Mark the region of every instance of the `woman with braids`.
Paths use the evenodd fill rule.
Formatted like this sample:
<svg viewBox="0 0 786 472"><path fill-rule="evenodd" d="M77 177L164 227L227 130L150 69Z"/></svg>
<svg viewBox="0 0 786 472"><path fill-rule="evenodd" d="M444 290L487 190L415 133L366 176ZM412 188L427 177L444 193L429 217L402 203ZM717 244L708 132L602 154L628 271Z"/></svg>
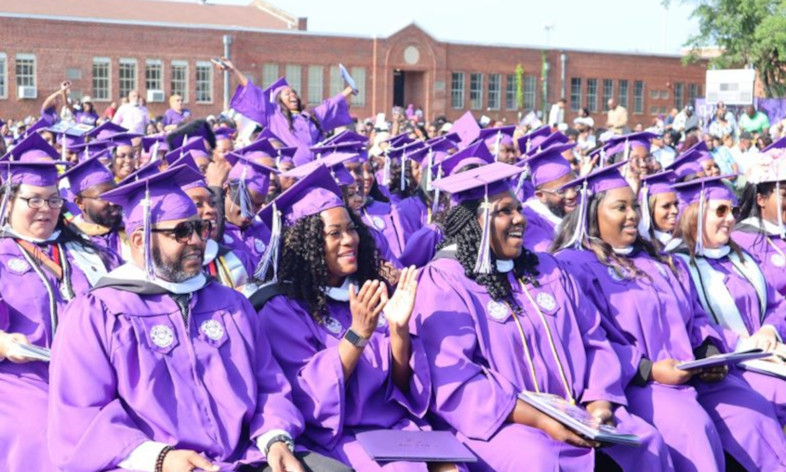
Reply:
<svg viewBox="0 0 786 472"><path fill-rule="evenodd" d="M771 404L747 385L737 372L721 367L697 371L681 370L676 367L681 362L728 350L722 335L709 320L699 302L686 265L679 259L664 259L653 245L638 233L639 209L634 193L618 170L624 161L594 172L567 185L582 185L580 208L567 216L553 246L562 250L556 255L575 276L584 292L586 302L595 305L601 311L601 322L622 365L621 379L630 412L652 423L663 436L677 471L712 471L725 470L724 450L748 470L783 470L786 453L783 435Z"/></svg>
<svg viewBox="0 0 786 472"><path fill-rule="evenodd" d="M327 133L338 127L352 125L352 119L349 113L349 99L353 93L353 88L347 87L340 93L326 100L309 112L305 111L297 91L290 87L283 77L267 88L262 90L250 81L226 58L222 58L223 65L216 65L223 71L225 67L233 72L239 83L238 87L231 101L231 108L248 118L269 129L288 146L297 147L296 160L310 160L314 158L309 148L316 145L325 138Z"/></svg>
<svg viewBox="0 0 786 472"><path fill-rule="evenodd" d="M671 462L660 435L649 425L627 412L624 393L619 383L620 365L600 325L598 313L591 304L578 302L581 296L578 286L551 255L534 255L522 246L525 222L508 180L522 169L502 163L493 163L436 181L435 186L450 193L453 204L445 220L445 240L436 258L422 270L414 309L416 335L428 359L432 388L430 409L435 427L449 429L480 459L469 468L480 471L592 471L600 454L627 470L648 471L672 471ZM553 394L583 406L602 423L616 423L621 430L635 434L643 441L641 447L610 446L603 449L517 398L522 391Z"/></svg>
<svg viewBox="0 0 786 472"><path fill-rule="evenodd" d="M48 363L32 358L19 348L23 345L50 348L57 328L59 315L72 298L89 290L108 269L109 259L90 242L67 225L61 213L64 203L58 192L56 161L58 153L34 132L13 149L0 164L3 183L0 193L0 272L0 399L0 470L12 472L54 470L46 452L46 430L49 381Z"/></svg>
<svg viewBox="0 0 786 472"><path fill-rule="evenodd" d="M418 430L428 426L421 417L425 414L430 387L424 357L411 354L415 340L410 338L408 327L416 286L414 268L403 269L395 295L388 300L388 289L380 274L380 263L373 238L357 216L344 205L340 190L327 167L320 167L300 180L262 211L261 217L273 227L279 226L273 221L276 211L282 216L280 247L275 232L261 270L277 281L280 294L269 299L260 310L260 316L276 357L292 386L293 399L306 420L306 429L301 437L306 447L341 461L360 471L427 471L424 463L393 462L381 465L372 460L355 437L359 432L377 429ZM268 267L267 259L277 248L279 258Z"/></svg>

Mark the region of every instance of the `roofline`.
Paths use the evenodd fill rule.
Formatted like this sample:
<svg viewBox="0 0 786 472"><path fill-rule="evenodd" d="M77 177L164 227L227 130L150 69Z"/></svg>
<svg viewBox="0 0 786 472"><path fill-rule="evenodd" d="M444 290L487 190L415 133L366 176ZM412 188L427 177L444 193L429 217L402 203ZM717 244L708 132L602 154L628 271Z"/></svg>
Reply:
<svg viewBox="0 0 786 472"><path fill-rule="evenodd" d="M266 12L288 24L290 28L296 28L298 24L298 18L264 0L254 0L249 3L249 5Z"/></svg>
<svg viewBox="0 0 786 472"><path fill-rule="evenodd" d="M188 29L198 29L220 31L230 31L290 35L301 35L317 37L327 37L361 39L373 40L378 37L374 35L353 34L309 31L310 30L284 30L265 28L258 28L230 25L188 24L165 22L158 22L135 20L122 20L116 19L68 16L28 14L0 12L0 18L34 19L39 20L74 22L90 22L104 24L148 26L153 27ZM435 37L412 20L400 30L381 38L386 39L394 35L399 31L412 25L421 30L435 41L449 45L522 49L542 50L547 49L542 46L519 44L489 43L476 43L464 41L450 41ZM643 56L648 56L670 58L683 58L681 54L656 53L640 51L593 50L580 48L568 48L550 47L550 51Z"/></svg>

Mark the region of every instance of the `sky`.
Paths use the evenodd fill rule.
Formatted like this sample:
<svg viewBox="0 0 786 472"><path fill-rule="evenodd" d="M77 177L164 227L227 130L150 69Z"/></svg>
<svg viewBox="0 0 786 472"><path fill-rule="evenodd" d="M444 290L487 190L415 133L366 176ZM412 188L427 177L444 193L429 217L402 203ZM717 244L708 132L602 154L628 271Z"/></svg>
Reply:
<svg viewBox="0 0 786 472"><path fill-rule="evenodd" d="M520 0L484 0L480 2L465 0L365 0L266 0L271 4L295 16L307 17L309 31L385 37L404 27L413 21L438 40L491 44L498 44L606 51L637 52L679 54L684 42L698 30L696 21L689 18L693 7L689 0L673 0L667 9L660 0L550 0L546 1ZM247 4L250 0L207 0L211 3Z"/></svg>

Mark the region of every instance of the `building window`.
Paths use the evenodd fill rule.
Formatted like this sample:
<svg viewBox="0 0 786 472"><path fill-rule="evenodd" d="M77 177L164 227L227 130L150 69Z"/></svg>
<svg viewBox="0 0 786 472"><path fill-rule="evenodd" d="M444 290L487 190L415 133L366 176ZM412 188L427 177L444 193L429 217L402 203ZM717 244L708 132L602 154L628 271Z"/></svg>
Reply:
<svg viewBox="0 0 786 472"><path fill-rule="evenodd" d="M598 108L597 100L598 84L597 79L587 79L587 107L590 112L597 112Z"/></svg>
<svg viewBox="0 0 786 472"><path fill-rule="evenodd" d="M300 93L302 89L302 66L293 64L288 64L285 68L285 78L290 87L296 91L296 92Z"/></svg>
<svg viewBox="0 0 786 472"><path fill-rule="evenodd" d="M693 84L689 84L688 89L688 104L690 105L694 105L695 107L695 101L699 96L700 91L699 90L699 85L694 83Z"/></svg>
<svg viewBox="0 0 786 472"><path fill-rule="evenodd" d="M267 63L262 65L262 77L261 84L262 88L267 88L280 78L279 72L279 68L278 64Z"/></svg>
<svg viewBox="0 0 786 472"><path fill-rule="evenodd" d="M96 101L111 101L111 62L109 58L93 58L92 77L92 98Z"/></svg>
<svg viewBox="0 0 786 472"><path fill-rule="evenodd" d="M323 83L324 67L320 66L312 65L308 67L308 103L313 104L320 104L324 99L324 90Z"/></svg>
<svg viewBox="0 0 786 472"><path fill-rule="evenodd" d="M619 80L618 87L618 105L625 108L629 108L629 89L627 80Z"/></svg>
<svg viewBox="0 0 786 472"><path fill-rule="evenodd" d="M500 110L501 86L501 74L489 74L488 91L488 108L491 110Z"/></svg>
<svg viewBox="0 0 786 472"><path fill-rule="evenodd" d="M120 59L119 64L118 76L119 82L119 92L121 97L127 97L129 92L137 89L137 63L135 59Z"/></svg>
<svg viewBox="0 0 786 472"><path fill-rule="evenodd" d="M475 110L479 110L483 108L483 73L470 73L470 89L469 93L470 103L470 108Z"/></svg>
<svg viewBox="0 0 786 472"><path fill-rule="evenodd" d="M523 93L523 108L526 110L534 110L536 107L536 93L537 81L536 76L528 75L524 76Z"/></svg>
<svg viewBox="0 0 786 472"><path fill-rule="evenodd" d="M582 78L571 78L570 83L570 107L572 111L578 111L581 107L582 85Z"/></svg>
<svg viewBox="0 0 786 472"><path fill-rule="evenodd" d="M8 85L7 77L8 79L7 62L7 55L4 53L0 53L0 99L6 99L8 96Z"/></svg>
<svg viewBox="0 0 786 472"><path fill-rule="evenodd" d="M505 96L505 108L508 110L517 110L516 95L516 88L515 75L513 74L506 75Z"/></svg>
<svg viewBox="0 0 786 472"><path fill-rule="evenodd" d="M634 83L634 97L633 114L644 114L644 82L637 79Z"/></svg>
<svg viewBox="0 0 786 472"><path fill-rule="evenodd" d="M365 95L366 73L366 69L363 67L353 67L350 72L352 76L355 81L358 88L358 94L354 97L352 101L353 105L360 107L364 107L366 104Z"/></svg>
<svg viewBox="0 0 786 472"><path fill-rule="evenodd" d="M17 54L16 59L16 82L18 87L31 87L35 89L37 87L36 82L36 59L34 55L28 54Z"/></svg>
<svg viewBox="0 0 786 472"><path fill-rule="evenodd" d="M465 100L465 73L461 72L453 72L451 76L451 107L454 109L463 109Z"/></svg>
<svg viewBox="0 0 786 472"><path fill-rule="evenodd" d="M607 107L608 101L614 97L614 88L612 79L603 79L602 100L602 105L604 109Z"/></svg>
<svg viewBox="0 0 786 472"><path fill-rule="evenodd" d="M662 90L661 89L659 98L663 100L666 100L670 98L670 95L668 90Z"/></svg>
<svg viewBox="0 0 786 472"><path fill-rule="evenodd" d="M196 92L195 101L197 103L204 103L208 104L213 102L213 67L211 62L203 61L199 61L196 63L195 74L195 94Z"/></svg>
<svg viewBox="0 0 786 472"><path fill-rule="evenodd" d="M329 70L329 96L334 96L341 92L345 87L344 81L341 75L340 70L338 66L331 66Z"/></svg>
<svg viewBox="0 0 786 472"><path fill-rule="evenodd" d="M678 82L674 84L674 107L678 109L678 110L682 110L684 106L684 84L682 83Z"/></svg>
<svg viewBox="0 0 786 472"><path fill-rule="evenodd" d="M185 61L173 61L171 65L172 72L171 81L171 95L179 95L183 98L183 103L188 103L188 63Z"/></svg>
<svg viewBox="0 0 786 472"><path fill-rule="evenodd" d="M146 60L145 75L145 83L147 91L153 90L162 91L164 90L163 83L163 64L161 60L149 59L151 60Z"/></svg>

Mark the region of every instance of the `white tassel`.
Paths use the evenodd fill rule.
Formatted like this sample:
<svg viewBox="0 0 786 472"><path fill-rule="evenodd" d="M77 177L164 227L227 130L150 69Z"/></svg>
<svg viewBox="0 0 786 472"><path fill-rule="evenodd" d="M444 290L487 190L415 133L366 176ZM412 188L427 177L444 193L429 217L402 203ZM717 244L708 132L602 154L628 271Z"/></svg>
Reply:
<svg viewBox="0 0 786 472"><path fill-rule="evenodd" d="M481 240L475 267L474 272L478 274L488 274L492 272L490 238L491 205L488 199L488 189L486 189L486 194L482 203L483 211L483 223Z"/></svg>
<svg viewBox="0 0 786 472"><path fill-rule="evenodd" d="M432 185L433 179L432 173L431 169L433 164L433 151L430 149L427 156L426 181L426 191L432 191L434 190Z"/></svg>
<svg viewBox="0 0 786 472"><path fill-rule="evenodd" d="M695 250L695 255L703 255L704 250L703 237L704 230L703 226L703 222L705 210L705 192L703 188L701 189L700 196L698 214L697 230Z"/></svg>
<svg viewBox="0 0 786 472"><path fill-rule="evenodd" d="M143 248L144 268L147 279L151 281L156 279L154 259L152 255L152 217L150 191L147 182L146 184L145 197L142 203L143 207Z"/></svg>
<svg viewBox="0 0 786 472"><path fill-rule="evenodd" d="M786 232L784 229L782 215L782 199L780 191L780 182L776 180L776 189L775 187L776 195L777 221L781 239L784 239L786 236Z"/></svg>
<svg viewBox="0 0 786 472"><path fill-rule="evenodd" d="M638 227L639 234L644 238L651 241L650 230L652 226L652 220L649 208L649 190L648 185L644 184L641 190L639 203L641 215Z"/></svg>
<svg viewBox="0 0 786 472"><path fill-rule="evenodd" d="M151 151L151 156L150 160L151 162L155 162L159 160L159 153L160 141L156 140L153 145Z"/></svg>
<svg viewBox="0 0 786 472"><path fill-rule="evenodd" d="M406 156L402 153L401 161L401 165L400 186L400 190L402 191L406 190L407 179L406 176L406 168L407 160Z"/></svg>
<svg viewBox="0 0 786 472"><path fill-rule="evenodd" d="M276 206L276 202L273 201L272 217L271 234L270 240L265 252L259 262L254 273L254 278L262 281L271 266L272 266L273 272L272 282L277 282L278 256L282 230L281 215Z"/></svg>
<svg viewBox="0 0 786 472"><path fill-rule="evenodd" d="M589 195L588 184L585 179L579 194L579 208L573 211L579 211L578 215L577 224L571 239L567 241L563 246L563 248L571 248L579 250L583 249L582 244L586 235L586 224L587 214L586 216Z"/></svg>

